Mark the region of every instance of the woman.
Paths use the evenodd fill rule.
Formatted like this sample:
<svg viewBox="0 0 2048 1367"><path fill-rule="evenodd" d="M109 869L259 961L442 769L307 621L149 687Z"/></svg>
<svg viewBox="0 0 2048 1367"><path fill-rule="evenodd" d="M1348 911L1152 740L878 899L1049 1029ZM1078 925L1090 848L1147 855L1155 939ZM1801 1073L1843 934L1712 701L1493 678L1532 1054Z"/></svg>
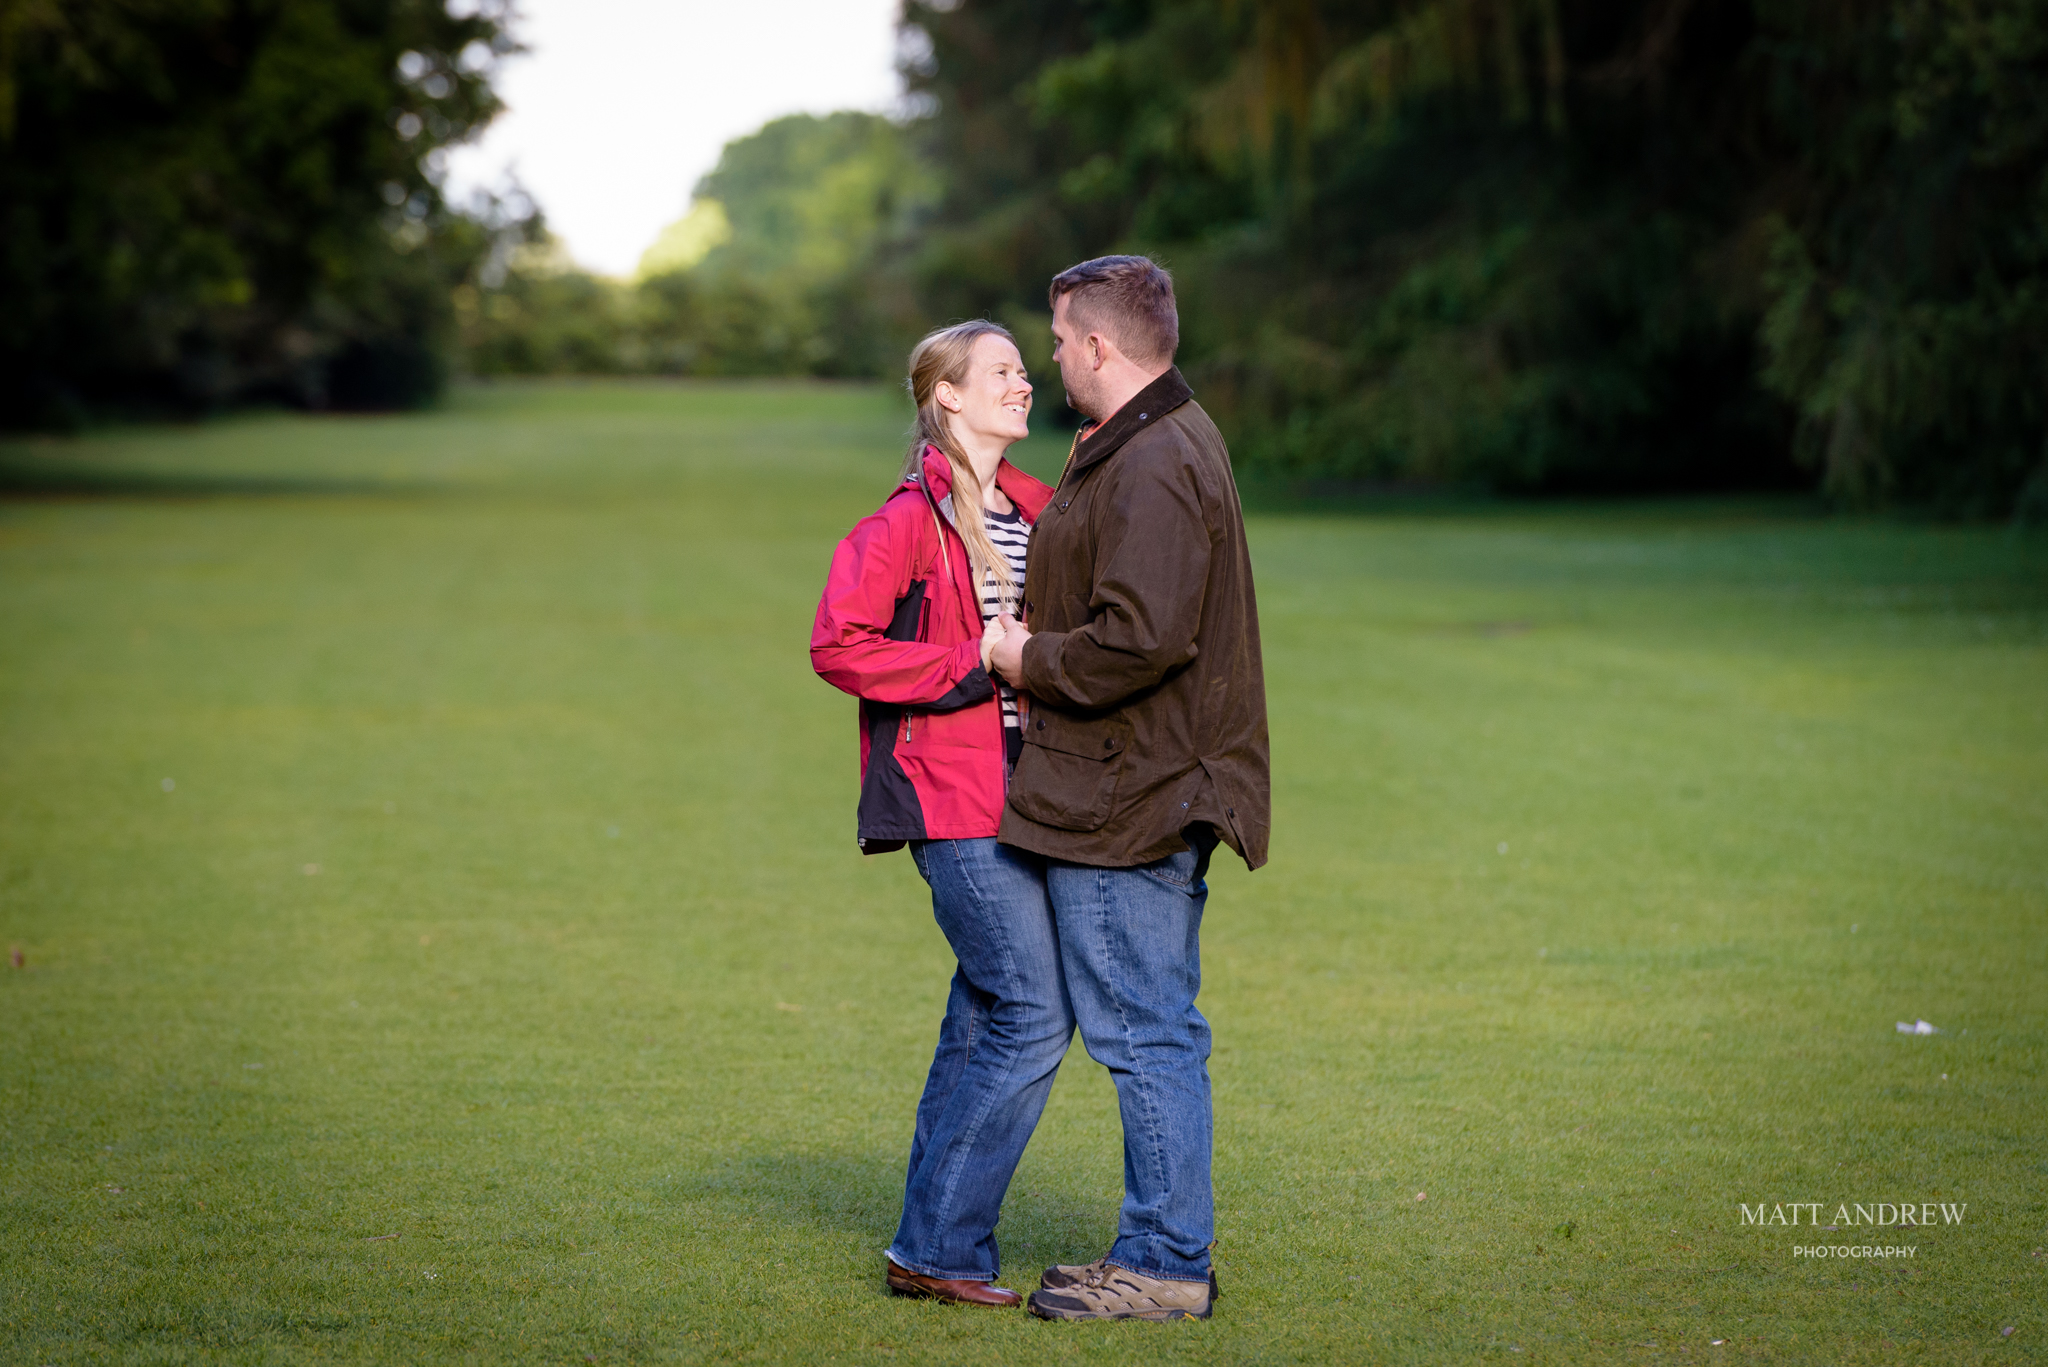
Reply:
<svg viewBox="0 0 2048 1367"><path fill-rule="evenodd" d="M1021 744L1019 698L988 671L998 612L1016 613L1030 528L1053 491L1003 459L1008 447L1027 435L1032 390L1013 337L994 323L978 320L933 332L911 354L909 384L918 412L901 484L878 511L861 521L837 548L812 637L812 661L821 677L861 699L863 777L858 820L859 844L870 855L908 845L958 963L934 1058L916 1118L901 1225L888 1251L887 1285L898 1293L985 1306L1015 1306L1018 1294L993 1285L1000 1266L994 1228L1010 1178L1040 1114L1073 1029L1041 862L996 842L1009 773Z"/></svg>

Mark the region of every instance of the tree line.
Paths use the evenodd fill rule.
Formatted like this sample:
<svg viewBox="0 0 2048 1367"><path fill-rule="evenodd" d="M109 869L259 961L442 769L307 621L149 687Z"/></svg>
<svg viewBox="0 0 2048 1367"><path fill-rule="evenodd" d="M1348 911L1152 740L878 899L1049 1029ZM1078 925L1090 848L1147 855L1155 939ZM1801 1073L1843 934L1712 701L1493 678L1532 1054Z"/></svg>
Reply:
<svg viewBox="0 0 2048 1367"><path fill-rule="evenodd" d="M454 213L438 188L447 149L499 111L489 76L514 45L504 7L444 5L437 0L0 0L0 424L69 426L100 413L200 410L255 398L320 407L394 407L428 400L442 382L453 321L451 291L491 253L490 213Z"/></svg>
<svg viewBox="0 0 2048 1367"><path fill-rule="evenodd" d="M925 286L943 313L1042 309L1039 280L1068 260L1113 242L1154 250L1174 266L1184 295L1187 369L1253 463L1305 475L1382 481L1453 480L1532 490L1818 484L1843 501L1907 500L1987 515L2048 504L2048 8L2033 0L1264 0L1154 0L1153 4L975 0L911 5L931 48L908 76L938 111L929 129L947 193L920 249Z"/></svg>
<svg viewBox="0 0 2048 1367"><path fill-rule="evenodd" d="M1184 303L1183 365L1246 467L1295 480L1540 491L1816 487L1845 504L1911 503L1961 515L2048 517L2048 14L2040 0L948 0L905 0L901 50L909 117L793 116L734 143L631 282L579 272L517 196L453 207L439 193L434 157L494 112L488 74L514 44L504 11L393 0L14 1L0 30L0 209L7 217L4 411L16 423L127 399L208 403L257 393L334 406L416 401L450 361L472 372L895 375L907 344L928 324L977 315L1010 323L1044 370L1045 280L1066 263L1109 250L1146 250L1174 269Z"/></svg>

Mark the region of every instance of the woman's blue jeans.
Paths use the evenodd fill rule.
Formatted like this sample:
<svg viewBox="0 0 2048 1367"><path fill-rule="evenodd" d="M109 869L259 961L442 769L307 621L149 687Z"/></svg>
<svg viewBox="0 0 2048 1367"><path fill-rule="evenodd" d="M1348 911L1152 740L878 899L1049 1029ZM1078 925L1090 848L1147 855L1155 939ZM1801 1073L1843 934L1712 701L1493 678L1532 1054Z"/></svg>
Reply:
<svg viewBox="0 0 2048 1367"><path fill-rule="evenodd" d="M995 1230L1004 1194L1041 1114L1074 1028L1042 858L982 838L912 842L909 850L932 892L935 918L959 960L931 1069L917 1112L902 1219L887 1256L905 1270L940 1279L993 1281L1001 1265Z"/></svg>

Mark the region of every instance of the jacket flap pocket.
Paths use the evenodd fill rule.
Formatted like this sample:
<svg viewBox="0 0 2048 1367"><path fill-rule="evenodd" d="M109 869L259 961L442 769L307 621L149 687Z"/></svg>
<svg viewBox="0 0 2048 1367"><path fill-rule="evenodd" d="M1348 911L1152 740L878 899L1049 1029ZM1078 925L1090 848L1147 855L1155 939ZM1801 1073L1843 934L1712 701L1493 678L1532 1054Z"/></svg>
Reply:
<svg viewBox="0 0 2048 1367"><path fill-rule="evenodd" d="M1128 725L1120 718L1077 720L1060 716L1035 704L1024 737L1025 743L1065 755L1105 761L1122 754L1128 745Z"/></svg>
<svg viewBox="0 0 2048 1367"><path fill-rule="evenodd" d="M1024 818L1055 829L1083 832L1101 829L1110 817L1128 743L1127 728L1119 721L1071 721L1035 710L1012 780L1008 804Z"/></svg>

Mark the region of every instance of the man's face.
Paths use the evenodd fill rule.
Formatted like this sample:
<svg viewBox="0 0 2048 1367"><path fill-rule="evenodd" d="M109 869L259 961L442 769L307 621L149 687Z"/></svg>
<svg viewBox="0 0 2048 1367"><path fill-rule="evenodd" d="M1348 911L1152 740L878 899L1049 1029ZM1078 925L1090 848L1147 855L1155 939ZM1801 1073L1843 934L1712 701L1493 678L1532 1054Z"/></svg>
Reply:
<svg viewBox="0 0 2048 1367"><path fill-rule="evenodd" d="M1098 412L1100 344L1077 330L1069 311L1070 294L1061 296L1054 306L1052 328L1054 343L1053 357L1059 368L1068 403L1085 417L1100 420L1108 415Z"/></svg>

